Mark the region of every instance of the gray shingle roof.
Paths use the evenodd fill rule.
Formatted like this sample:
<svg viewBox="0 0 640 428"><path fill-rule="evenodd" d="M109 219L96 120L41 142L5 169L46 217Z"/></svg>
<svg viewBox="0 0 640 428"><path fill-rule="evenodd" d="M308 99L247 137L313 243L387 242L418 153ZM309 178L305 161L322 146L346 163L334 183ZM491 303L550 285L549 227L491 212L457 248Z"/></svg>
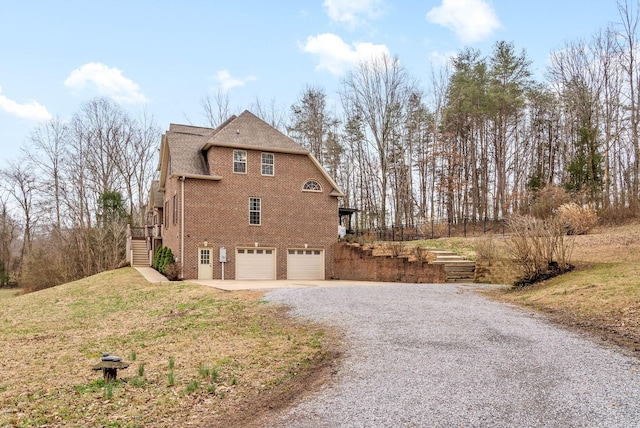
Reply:
<svg viewBox="0 0 640 428"><path fill-rule="evenodd" d="M249 111L245 110L242 114L228 121L219 127L208 140L205 149L214 146L254 148L258 150L297 152L304 154L309 153L306 149Z"/></svg>
<svg viewBox="0 0 640 428"><path fill-rule="evenodd" d="M167 142L169 146L169 150L171 162L171 173L181 173L203 175L208 175L209 171L203 154L201 150L204 145L214 130L209 128L202 128L171 124L170 129L166 134Z"/></svg>
<svg viewBox="0 0 640 428"><path fill-rule="evenodd" d="M148 211L153 211L153 208L162 208L163 204L163 192L160 191L160 184L158 180L153 180L151 186L148 207Z"/></svg>
<svg viewBox="0 0 640 428"><path fill-rule="evenodd" d="M207 175L214 174L209 171L203 151L213 146L239 147L260 150L291 152L303 154L309 153L303 147L250 112L246 110L241 114L230 118L216 129L176 124L170 124L169 130L166 135L171 161L171 173L184 174Z"/></svg>
<svg viewBox="0 0 640 428"><path fill-rule="evenodd" d="M337 185L309 151L267 123L250 112L245 110L241 115L231 117L215 129L185 125L171 124L168 131L163 135L160 160L160 179L163 185L168 173L216 180L223 179L213 171L209 171L206 159L206 151L213 146L229 147L276 152L301 154L308 157L331 184L332 188L331 196L344 196ZM170 158L170 170L166 167Z"/></svg>

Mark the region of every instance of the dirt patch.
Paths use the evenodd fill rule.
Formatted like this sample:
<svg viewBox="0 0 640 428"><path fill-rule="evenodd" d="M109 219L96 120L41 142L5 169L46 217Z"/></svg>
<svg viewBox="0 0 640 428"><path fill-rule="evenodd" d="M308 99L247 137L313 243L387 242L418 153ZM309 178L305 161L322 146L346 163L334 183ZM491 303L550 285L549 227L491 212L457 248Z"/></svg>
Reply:
<svg viewBox="0 0 640 428"><path fill-rule="evenodd" d="M233 427L258 428L270 425L281 411L291 407L309 395L319 392L322 388L331 383L341 362L343 351L337 340L338 335L334 335L332 339L326 341L322 348L326 350L306 367L301 369L287 381L235 406L228 413L213 416L202 420L202 426L215 427Z"/></svg>

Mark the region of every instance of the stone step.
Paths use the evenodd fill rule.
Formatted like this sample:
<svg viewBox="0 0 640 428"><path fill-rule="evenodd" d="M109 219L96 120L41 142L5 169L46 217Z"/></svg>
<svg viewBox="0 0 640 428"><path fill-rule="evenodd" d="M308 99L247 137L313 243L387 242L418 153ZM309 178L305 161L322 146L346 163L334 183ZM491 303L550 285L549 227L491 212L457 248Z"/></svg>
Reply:
<svg viewBox="0 0 640 428"><path fill-rule="evenodd" d="M456 253L451 251L443 250L439 250L427 249L425 250L433 254L434 254L438 257L447 256L452 256L461 257Z"/></svg>
<svg viewBox="0 0 640 428"><path fill-rule="evenodd" d="M434 260L434 264L435 262L442 263L456 263L469 262L469 260L461 257L459 256L446 256L444 257L438 257Z"/></svg>
<svg viewBox="0 0 640 428"><path fill-rule="evenodd" d="M458 260L440 261L438 261L440 264L444 264L448 266L457 267L474 266L475 268L475 261L470 260L466 259L462 259Z"/></svg>
<svg viewBox="0 0 640 428"><path fill-rule="evenodd" d="M145 241L137 240L132 240L131 243L132 255L131 266L149 266L149 256L147 246Z"/></svg>

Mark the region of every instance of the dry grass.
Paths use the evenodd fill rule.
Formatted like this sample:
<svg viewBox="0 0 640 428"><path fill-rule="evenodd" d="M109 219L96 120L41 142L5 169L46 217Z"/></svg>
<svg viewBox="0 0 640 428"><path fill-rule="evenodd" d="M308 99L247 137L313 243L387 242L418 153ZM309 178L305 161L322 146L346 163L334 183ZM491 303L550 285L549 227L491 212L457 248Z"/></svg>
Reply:
<svg viewBox="0 0 640 428"><path fill-rule="evenodd" d="M557 217L559 222L564 225L565 228L573 234L578 235L586 234L598 224L598 217L596 211L590 207L582 207L572 202L561 205L558 209Z"/></svg>
<svg viewBox="0 0 640 428"><path fill-rule="evenodd" d="M0 288L0 300L5 299L16 297L20 294L20 289L14 288Z"/></svg>
<svg viewBox="0 0 640 428"><path fill-rule="evenodd" d="M149 284L132 267L108 272L65 285L10 299L4 299L0 322L2 373L0 380L0 426L105 426L116 427L201 425L204 419L209 427L216 424L211 415L232 412L266 391L294 376L322 356L325 339L324 332L317 326L300 324L282 315L284 309L264 304L260 293L252 292L229 293L187 283ZM104 350L123 357L131 366L118 372L118 381L105 387L100 373L91 370Z"/></svg>
<svg viewBox="0 0 640 428"><path fill-rule="evenodd" d="M413 246L452 251L471 260L475 260L476 256L475 247L475 242L478 240L483 239L483 237L475 237L465 238L455 237L453 238L443 238L412 241L407 242L407 245Z"/></svg>
<svg viewBox="0 0 640 428"><path fill-rule="evenodd" d="M622 346L640 357L640 223L612 228L597 228L590 234L576 237L572 263L577 266L577 270L533 286L518 290L500 290L495 296L501 300L521 305L547 313L561 323L586 328L608 341Z"/></svg>

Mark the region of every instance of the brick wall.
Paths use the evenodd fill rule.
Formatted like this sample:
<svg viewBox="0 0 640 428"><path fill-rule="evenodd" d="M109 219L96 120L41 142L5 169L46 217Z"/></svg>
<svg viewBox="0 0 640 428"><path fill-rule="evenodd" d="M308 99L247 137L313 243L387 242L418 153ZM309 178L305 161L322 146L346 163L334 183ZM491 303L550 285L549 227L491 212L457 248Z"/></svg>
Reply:
<svg viewBox="0 0 640 428"><path fill-rule="evenodd" d="M177 195L178 204L181 203L180 193L181 185L180 181L175 177L166 179L163 206L163 226L162 245L171 248L174 257L179 258L180 256L180 246L181 242L180 237L180 222L174 224L172 216L174 207L173 208L174 195ZM180 213L180 206L178 206L178 213ZM168 203L168 213L167 210L167 201Z"/></svg>
<svg viewBox="0 0 640 428"><path fill-rule="evenodd" d="M198 249L206 240L213 251L213 278L221 278L221 265L218 261L219 247L227 248L227 262L225 266L225 279L235 279L235 248L240 247L253 247L257 242L259 247L275 249L277 261L276 274L278 279L286 279L287 248L300 248L325 249L325 278L333 277L333 261L332 244L337 241L338 209L338 199L328 194L334 189L306 155L274 153L274 176L261 176L261 151L247 151L247 174L237 174L233 172L233 148L213 147L207 154L211 173L222 176L222 181L213 181L187 178L184 183L185 201L184 257L183 266L185 278L198 278ZM169 225L165 227L164 245L171 247L176 257L180 256L180 227L172 222L174 191L180 204L180 183L175 177L167 180L165 200L169 200ZM261 198L261 226L249 225L249 197ZM322 185L322 192L303 192L302 187L308 179L314 179Z"/></svg>
<svg viewBox="0 0 640 428"><path fill-rule="evenodd" d="M365 249L356 244L338 243L333 245L334 265L334 275L335 279L413 283L445 283L446 275L443 264L430 264L425 261L411 260L407 257L373 256L373 249Z"/></svg>

